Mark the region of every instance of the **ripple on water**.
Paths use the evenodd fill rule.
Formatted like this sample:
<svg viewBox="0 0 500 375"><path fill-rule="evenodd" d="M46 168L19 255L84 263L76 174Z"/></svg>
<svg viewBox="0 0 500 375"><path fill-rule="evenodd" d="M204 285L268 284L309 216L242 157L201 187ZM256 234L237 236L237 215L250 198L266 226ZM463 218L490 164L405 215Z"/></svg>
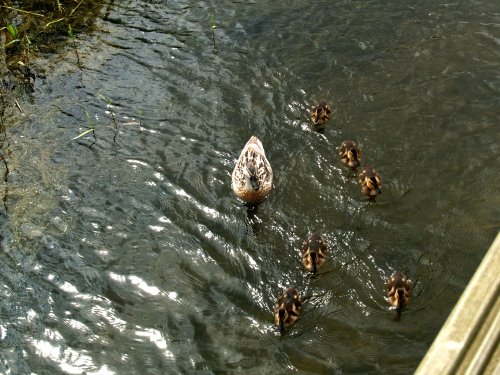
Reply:
<svg viewBox="0 0 500 375"><path fill-rule="evenodd" d="M4 352L0 372L25 373L252 373L411 372L417 365L482 256L498 225L496 168L498 143L495 94L497 58L489 4L480 15L467 4L422 4L418 10L391 3L340 3L244 4L225 1L215 8L207 3L134 1L112 5L97 34L76 39L84 67L75 71L72 53L47 64L47 78L37 79L32 96L21 103L28 114L10 132L8 188L0 264L0 343ZM274 170L275 186L268 199L252 212L232 196L230 181L237 155L252 133L260 136ZM364 199L356 182L357 172L346 170L338 159L337 148L344 139L355 139L363 148L364 163L373 165L383 176L383 194L373 202ZM278 294L293 285L307 300L300 320L281 337L275 328L272 311ZM398 322L384 297L386 280L394 270L404 271L413 282L413 300ZM313 276L304 270L300 258L300 244L313 230L324 234L330 245L326 266ZM310 129L309 112L313 103L323 100L330 102L334 115L321 135ZM87 112L96 126L97 143L90 136L69 142L88 126ZM111 112L119 124L114 128ZM98 94L111 98L111 105ZM211 28L212 13L217 27Z"/></svg>

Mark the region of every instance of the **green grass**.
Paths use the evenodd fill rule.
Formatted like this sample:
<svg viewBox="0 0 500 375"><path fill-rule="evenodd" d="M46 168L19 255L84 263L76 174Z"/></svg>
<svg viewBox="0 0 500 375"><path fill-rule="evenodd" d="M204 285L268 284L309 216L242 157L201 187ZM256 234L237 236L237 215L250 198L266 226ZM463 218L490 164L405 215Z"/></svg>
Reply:
<svg viewBox="0 0 500 375"><path fill-rule="evenodd" d="M12 39L9 43L5 44L5 47L8 47L10 45L12 45L21 41L18 37L19 37L19 33L17 28L15 25L8 23L5 27L6 29L9 33L11 35Z"/></svg>
<svg viewBox="0 0 500 375"><path fill-rule="evenodd" d="M89 128L81 133L77 136L72 139L72 140L76 140L83 137L88 134L92 132L94 139L96 142L97 140L95 133L95 127L93 122L87 110L85 108L85 113L89 123Z"/></svg>
<svg viewBox="0 0 500 375"><path fill-rule="evenodd" d="M110 110L112 121L113 121L115 134L114 135L113 141L116 143L116 138L118 134L118 125L115 118L114 112ZM107 105L109 109L113 108L112 104L112 100L108 97L105 96L101 94L97 94Z"/></svg>

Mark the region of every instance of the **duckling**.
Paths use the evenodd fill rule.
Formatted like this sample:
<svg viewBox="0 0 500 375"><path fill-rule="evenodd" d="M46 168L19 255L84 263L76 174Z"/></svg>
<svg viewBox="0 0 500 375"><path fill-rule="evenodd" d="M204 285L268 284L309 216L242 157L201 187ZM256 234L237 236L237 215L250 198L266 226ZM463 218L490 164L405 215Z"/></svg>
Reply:
<svg viewBox="0 0 500 375"><path fill-rule="evenodd" d="M278 327L281 334L283 334L285 328L291 325L297 321L301 308L302 303L299 294L295 288L290 288L285 290L281 296L277 300L274 311L275 323Z"/></svg>
<svg viewBox="0 0 500 375"><path fill-rule="evenodd" d="M256 204L262 202L267 196L271 190L272 186L273 172L270 164L265 155L265 151L261 142L256 136L252 136L243 148L232 174L232 188L235 195L246 203L251 204Z"/></svg>
<svg viewBox="0 0 500 375"><path fill-rule="evenodd" d="M303 242L302 249L302 258L304 266L310 271L314 273L325 263L327 250L327 242L323 236L315 233L313 233Z"/></svg>
<svg viewBox="0 0 500 375"><path fill-rule="evenodd" d="M326 123L331 117L331 111L328 104L325 102L321 102L313 108L310 115L312 120L315 125L320 125Z"/></svg>
<svg viewBox="0 0 500 375"><path fill-rule="evenodd" d="M382 181L380 175L373 168L369 166L365 166L362 171L359 175L358 181L361 187L362 192L366 195L370 197L374 197L381 194L381 189Z"/></svg>
<svg viewBox="0 0 500 375"><path fill-rule="evenodd" d="M345 140L341 145L339 149L339 155L343 164L345 164L347 167L354 168L358 167L360 165L362 153L356 143L350 140Z"/></svg>
<svg viewBox="0 0 500 375"><path fill-rule="evenodd" d="M410 300L410 284L408 279L403 273L399 272L394 272L387 282L386 287L386 294L392 306L396 307L397 310L400 310L406 306L407 306Z"/></svg>

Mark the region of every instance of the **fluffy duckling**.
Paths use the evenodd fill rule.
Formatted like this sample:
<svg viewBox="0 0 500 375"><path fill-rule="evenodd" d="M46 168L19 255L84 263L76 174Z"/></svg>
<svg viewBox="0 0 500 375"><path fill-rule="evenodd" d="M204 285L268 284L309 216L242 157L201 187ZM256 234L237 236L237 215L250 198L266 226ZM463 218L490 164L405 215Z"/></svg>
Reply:
<svg viewBox="0 0 500 375"><path fill-rule="evenodd" d="M359 176L358 181L361 187L362 192L366 195L370 197L374 197L381 194L381 189L382 181L380 175L373 168L369 166L364 166Z"/></svg>
<svg viewBox="0 0 500 375"><path fill-rule="evenodd" d="M251 204L256 204L262 202L267 196L271 190L272 186L273 172L270 164L265 155L265 152L262 144L256 136L252 136L243 148L232 174L232 188L235 195L246 203Z"/></svg>
<svg viewBox="0 0 500 375"><path fill-rule="evenodd" d="M295 288L290 288L285 290L281 296L277 300L274 311L275 323L278 327L281 334L283 334L285 328L291 325L297 321L299 314L301 310L301 302L299 294Z"/></svg>
<svg viewBox="0 0 500 375"><path fill-rule="evenodd" d="M359 148L356 143L350 140L345 140L341 145L339 149L339 155L341 159L342 163L351 168L355 168L359 166L361 162L361 158L362 154Z"/></svg>
<svg viewBox="0 0 500 375"><path fill-rule="evenodd" d="M386 287L386 294L392 306L396 307L398 311L407 306L410 300L410 284L408 279L403 273L399 272L394 272L387 282Z"/></svg>
<svg viewBox="0 0 500 375"><path fill-rule="evenodd" d="M310 115L312 120L315 125L320 125L326 123L331 117L331 111L328 104L325 102L321 102L313 108Z"/></svg>
<svg viewBox="0 0 500 375"><path fill-rule="evenodd" d="M305 267L310 271L314 273L325 263L327 250L327 242L323 236L315 233L313 233L303 242L302 249L302 260Z"/></svg>

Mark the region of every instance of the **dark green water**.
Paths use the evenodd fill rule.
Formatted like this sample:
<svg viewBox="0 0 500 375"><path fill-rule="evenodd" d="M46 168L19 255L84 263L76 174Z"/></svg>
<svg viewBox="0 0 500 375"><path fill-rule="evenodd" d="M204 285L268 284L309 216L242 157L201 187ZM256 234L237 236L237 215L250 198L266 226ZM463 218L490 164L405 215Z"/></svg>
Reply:
<svg viewBox="0 0 500 375"><path fill-rule="evenodd" d="M251 2L131 1L112 2L94 34L76 36L83 69L77 68L74 50L38 62L34 92L19 99L25 115L11 108L4 144L10 171L3 185L5 204L1 217L0 288L0 374L333 374L413 373L500 228L499 194L500 6L492 1L441 3L433 1L265 1ZM274 171L274 191L252 215L231 194L230 175L243 145L253 133L261 138ZM383 177L383 194L372 204L362 197L354 174L341 166L336 149L344 139L355 139L364 150L364 162L374 166ZM305 304L302 319L281 338L273 325L272 309L277 295L287 286L295 286L302 295L315 295ZM384 281L395 270L405 271L414 283L412 303L398 322L384 299ZM321 231L331 243L327 265L312 279L300 263L300 244L310 231ZM335 113L323 135L310 130L307 115L312 104L327 99ZM88 125L87 110L96 128L97 143L89 136L72 141ZM110 110L119 124L116 142ZM113 100L110 108L99 94ZM218 28L211 31L211 14Z"/></svg>

